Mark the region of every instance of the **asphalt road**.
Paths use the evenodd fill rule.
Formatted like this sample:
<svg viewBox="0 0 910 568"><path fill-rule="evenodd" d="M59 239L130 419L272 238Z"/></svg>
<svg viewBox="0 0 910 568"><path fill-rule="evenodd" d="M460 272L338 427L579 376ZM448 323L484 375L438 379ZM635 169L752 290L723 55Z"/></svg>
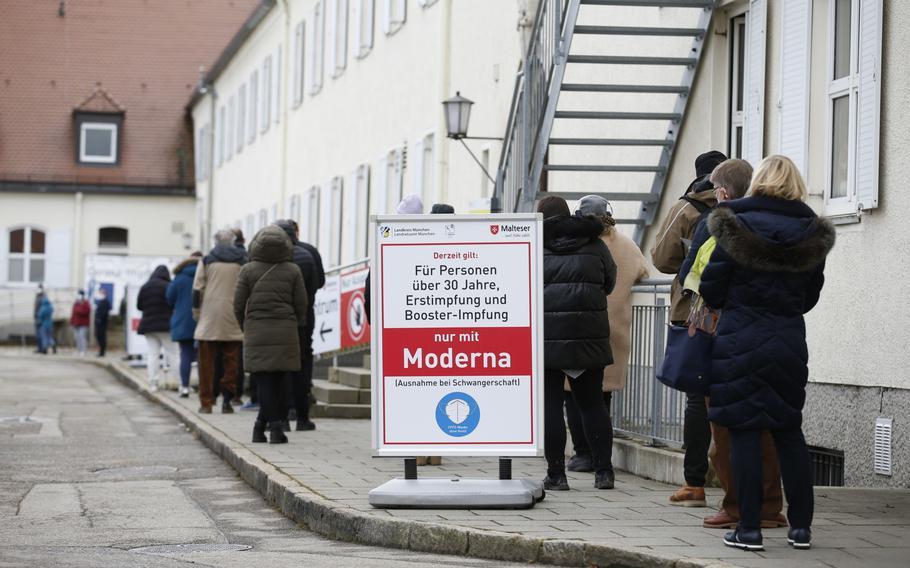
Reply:
<svg viewBox="0 0 910 568"><path fill-rule="evenodd" d="M119 383L105 371L89 364L60 362L49 356L43 360L0 358L0 567L37 567L76 568L216 566L222 568L338 567L342 566L373 567L456 566L485 567L508 566L501 562L425 554L329 541L300 528L276 511L240 479L233 470L201 444L170 414ZM245 550L198 551L212 545L219 547L234 545Z"/></svg>

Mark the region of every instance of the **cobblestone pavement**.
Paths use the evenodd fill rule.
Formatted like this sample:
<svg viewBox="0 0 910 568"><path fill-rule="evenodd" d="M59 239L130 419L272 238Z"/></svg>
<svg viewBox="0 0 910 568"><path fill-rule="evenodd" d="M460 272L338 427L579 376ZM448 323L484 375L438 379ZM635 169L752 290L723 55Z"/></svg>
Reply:
<svg viewBox="0 0 910 568"><path fill-rule="evenodd" d="M291 432L289 445L250 444L254 413L240 411L232 415L215 414L202 416L197 414L198 398L180 399L172 392L161 392L157 395L175 402L192 412L195 420L205 422L314 493L356 511L381 518L408 520L550 539L573 540L613 546L670 557L716 560L743 567L907 567L910 563L910 491L837 488L817 488L813 543L811 551L794 551L786 545L786 529L765 530L765 552L749 553L725 548L720 540L724 531L701 528L701 520L711 509L671 507L667 500L674 487L619 472L615 491L595 491L592 474L570 474L571 492L550 492L542 503L529 510L378 510L367 504L367 491L402 473L401 459L371 459L369 421L320 419L314 432ZM419 467L420 476L496 478L499 464L493 459L444 458L442 467ZM543 458L513 460L514 477L541 478L545 468ZM719 502L720 490L710 489L709 502ZM137 381L144 382L144 373L128 370Z"/></svg>

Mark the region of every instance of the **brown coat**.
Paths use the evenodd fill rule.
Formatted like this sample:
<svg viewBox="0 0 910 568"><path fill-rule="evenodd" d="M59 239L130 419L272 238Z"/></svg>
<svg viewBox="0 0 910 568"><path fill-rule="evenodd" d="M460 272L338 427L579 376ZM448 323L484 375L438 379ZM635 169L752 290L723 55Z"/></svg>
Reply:
<svg viewBox="0 0 910 568"><path fill-rule="evenodd" d="M651 250L651 259L655 267L662 273L676 275L686 257L699 218L701 214L698 209L686 200L680 199L674 203L664 220L657 234L657 239ZM681 285L675 278L671 287L671 309L670 318L671 322L684 321L688 316L689 304L682 295ZM699 201L713 208L717 203L713 189L689 194L692 199Z"/></svg>
<svg viewBox="0 0 910 568"><path fill-rule="evenodd" d="M625 387L631 343L632 305L632 286L649 275L649 266L639 247L628 237L611 228L600 237L609 249L617 266L617 279L613 292L608 295L608 312L611 331L610 342L615 364L606 367L604 371L603 391L616 391Z"/></svg>
<svg viewBox="0 0 910 568"><path fill-rule="evenodd" d="M207 264L202 259L198 263L193 285L193 292L199 299L199 308L194 308L194 317L197 321L193 339L205 341L243 341L243 334L234 314L234 294L242 264L233 262L211 262Z"/></svg>

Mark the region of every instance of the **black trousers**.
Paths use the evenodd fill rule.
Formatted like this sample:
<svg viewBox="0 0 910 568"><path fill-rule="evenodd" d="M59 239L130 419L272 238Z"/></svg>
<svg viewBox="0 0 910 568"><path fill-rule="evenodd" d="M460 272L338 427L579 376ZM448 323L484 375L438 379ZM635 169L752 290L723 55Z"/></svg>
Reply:
<svg viewBox="0 0 910 568"><path fill-rule="evenodd" d="M106 352L107 342L107 322L102 325L96 322L95 329L95 336L99 349L99 354L103 356Z"/></svg>
<svg viewBox="0 0 910 568"><path fill-rule="evenodd" d="M310 395L312 387L313 367L312 336L313 327L299 328L298 333L300 345L301 367L300 371L289 373L291 396L288 400L287 409L295 408L298 420L309 421L310 403Z"/></svg>
<svg viewBox="0 0 910 568"><path fill-rule="evenodd" d="M592 454L590 446L584 434L582 419L580 411L575 401L571 391L564 391L566 418L573 446L574 454L582 456L591 456ZM603 392L603 398L609 419L611 409L612 393L608 391ZM611 441L613 435L612 424L610 419L610 425Z"/></svg>
<svg viewBox="0 0 910 568"><path fill-rule="evenodd" d="M814 499L811 475L811 462L803 433L800 427L789 430L772 430L771 433L778 453L782 480L788 505L787 516L791 528L810 528L813 519ZM740 513L740 527L747 530L760 529L760 516L763 500L763 475L761 442L762 430L742 430L730 429L732 449L731 455Z"/></svg>
<svg viewBox="0 0 910 568"><path fill-rule="evenodd" d="M258 398L260 406L257 421L268 423L272 422L276 423L283 419L282 412L282 403L284 399L283 390L284 382L287 372L277 371L275 372L255 372L251 373L251 379L253 376L258 387Z"/></svg>
<svg viewBox="0 0 910 568"><path fill-rule="evenodd" d="M579 409L584 433L591 448L595 472L612 470L612 428L607 410L603 403L602 388L603 367L595 369L589 369L577 378L569 380L573 398ZM545 454L548 464L548 475L552 477L565 474L565 450L567 434L563 416L565 375L561 370L548 368L545 372L544 429Z"/></svg>
<svg viewBox="0 0 910 568"><path fill-rule="evenodd" d="M708 468L708 455L711 439L710 427L707 417L707 408L705 395L686 393L687 402L684 414L684 422L683 439L685 448L684 461L684 474L686 485L693 487L705 487Z"/></svg>

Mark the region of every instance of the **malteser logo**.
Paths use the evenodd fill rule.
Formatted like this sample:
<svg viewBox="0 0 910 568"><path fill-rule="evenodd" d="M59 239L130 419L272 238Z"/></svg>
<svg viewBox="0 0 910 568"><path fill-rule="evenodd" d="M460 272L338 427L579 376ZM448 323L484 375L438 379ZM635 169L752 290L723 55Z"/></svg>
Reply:
<svg viewBox="0 0 910 568"><path fill-rule="evenodd" d="M500 233L527 233L530 231L531 227L527 225L521 225L504 224L500 225L491 225L490 230L493 235Z"/></svg>
<svg viewBox="0 0 910 568"><path fill-rule="evenodd" d="M499 233L500 227L499 225L492 225L491 224L490 229L491 234L495 235Z"/></svg>

